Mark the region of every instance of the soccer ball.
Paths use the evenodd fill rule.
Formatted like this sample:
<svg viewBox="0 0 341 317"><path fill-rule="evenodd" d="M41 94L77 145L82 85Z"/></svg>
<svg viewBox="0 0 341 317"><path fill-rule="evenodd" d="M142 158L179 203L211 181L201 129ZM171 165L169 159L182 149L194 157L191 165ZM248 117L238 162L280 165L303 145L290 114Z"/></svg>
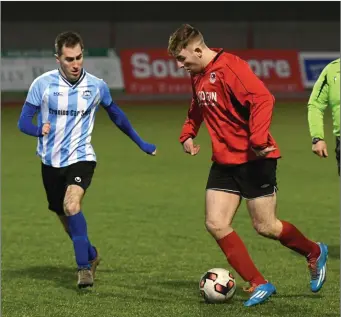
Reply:
<svg viewBox="0 0 341 317"><path fill-rule="evenodd" d="M199 288L201 296L203 296L204 300L208 303L214 304L215 303L221 303L229 301L235 293L236 289L236 282L233 276L228 270L220 268L214 268L207 271L201 278L199 284Z"/></svg>

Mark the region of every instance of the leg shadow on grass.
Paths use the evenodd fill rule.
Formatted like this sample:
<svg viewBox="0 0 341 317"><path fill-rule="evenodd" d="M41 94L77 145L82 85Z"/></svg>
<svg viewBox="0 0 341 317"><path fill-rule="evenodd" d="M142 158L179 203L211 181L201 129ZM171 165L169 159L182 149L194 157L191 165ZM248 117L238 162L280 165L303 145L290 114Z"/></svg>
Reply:
<svg viewBox="0 0 341 317"><path fill-rule="evenodd" d="M199 294L199 288L198 281L178 280L168 280L166 281L159 281L157 284L163 292L167 292L173 296L169 297L175 299L178 301L184 301L187 299L183 295L183 293L188 294L187 300L193 300L201 304L205 304L204 300ZM242 302L247 299L247 294L243 290L241 285L237 285L236 292L233 299L233 302L238 302L238 303Z"/></svg>
<svg viewBox="0 0 341 317"><path fill-rule="evenodd" d="M65 266L39 265L41 266L31 266L16 270L5 270L2 275L6 278L14 279L15 278L29 278L33 280L37 280L52 281L59 287L76 290L77 272L74 268Z"/></svg>
<svg viewBox="0 0 341 317"><path fill-rule="evenodd" d="M61 287L82 293L86 290L79 290L76 285L77 281L77 270L73 267L63 266L43 265L38 266L34 266L26 267L22 269L14 270L3 270L3 277L11 279L29 278L32 280L36 280L51 281L55 283L57 287ZM107 269L103 272L108 271Z"/></svg>
<svg viewBox="0 0 341 317"><path fill-rule="evenodd" d="M95 287L87 290L80 290L76 287L77 275L77 271L72 267L64 266L42 265L28 267L16 270L3 270L3 277L6 279L22 279L27 278L34 280L51 281L55 283L56 287L60 287L74 291L82 295L91 292L94 297L105 298L111 297L113 299L122 297L127 299L137 297L146 301L150 301L174 303L175 302L186 304L191 304L195 303L204 304L203 298L199 295L198 281L194 280L155 280L147 277L134 284L132 292L129 295L123 291L121 296L119 289L127 287L126 280L115 280L113 276L108 280L103 276L103 280L110 283L111 278L115 281L114 285L116 289L112 291L97 291L96 286L97 282L101 283L100 278L95 280ZM248 296L242 289L242 285L237 285L236 293L233 299L232 304L240 305L243 301L247 300ZM310 298L321 298L321 296L316 294L290 294L292 295L277 294L276 297L283 298L299 298L303 297ZM104 273L111 273L115 270L100 270L98 276Z"/></svg>

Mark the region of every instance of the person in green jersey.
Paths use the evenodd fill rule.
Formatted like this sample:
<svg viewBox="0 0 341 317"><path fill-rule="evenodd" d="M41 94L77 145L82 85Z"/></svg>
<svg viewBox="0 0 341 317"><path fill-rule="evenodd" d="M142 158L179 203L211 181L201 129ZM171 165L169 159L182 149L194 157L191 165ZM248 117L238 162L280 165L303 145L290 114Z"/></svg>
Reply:
<svg viewBox="0 0 341 317"><path fill-rule="evenodd" d="M324 139L324 126L323 124L324 112L329 105L332 113L333 123L333 133L336 138L336 150L335 148L339 176L340 174L340 58L329 63L323 70L315 84L308 103L308 119L310 134L312 138L312 151L321 158L328 157L327 145Z"/></svg>

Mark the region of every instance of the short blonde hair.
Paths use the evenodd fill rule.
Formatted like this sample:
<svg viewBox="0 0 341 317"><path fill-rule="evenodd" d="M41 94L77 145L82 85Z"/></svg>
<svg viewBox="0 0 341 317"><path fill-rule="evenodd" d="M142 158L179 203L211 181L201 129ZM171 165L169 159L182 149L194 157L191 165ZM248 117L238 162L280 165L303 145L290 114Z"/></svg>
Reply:
<svg viewBox="0 0 341 317"><path fill-rule="evenodd" d="M188 46L188 44L194 40L196 40L200 41L200 44L204 43L204 40L202 35L199 30L192 26L188 24L184 24L179 28L170 36L168 44L168 54L175 57L176 56L180 53L180 51Z"/></svg>

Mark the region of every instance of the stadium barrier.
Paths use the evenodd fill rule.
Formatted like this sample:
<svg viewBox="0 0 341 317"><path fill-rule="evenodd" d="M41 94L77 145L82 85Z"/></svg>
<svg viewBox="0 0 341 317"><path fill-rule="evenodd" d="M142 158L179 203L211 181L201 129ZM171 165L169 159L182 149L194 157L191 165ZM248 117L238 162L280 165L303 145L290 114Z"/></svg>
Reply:
<svg viewBox="0 0 341 317"><path fill-rule="evenodd" d="M191 86L188 73L182 69L178 69L175 60L168 55L166 49L133 49L121 51L119 56L111 49L94 49L85 51L86 58L84 64L86 69L91 73L105 80L113 92L114 96L122 100L187 100L191 93ZM293 50L225 50L241 57L247 61L252 69L260 78L277 98L293 99L306 97L324 67L331 61L339 57L339 52L300 52ZM38 51L8 51L2 52L1 83L2 101L9 102L23 98L23 93L27 91L33 80L44 72L56 68L53 51L47 50Z"/></svg>
<svg viewBox="0 0 341 317"><path fill-rule="evenodd" d="M300 69L303 86L306 88L312 88L325 66L332 61L340 57L340 53L332 52L300 52L299 55L299 59Z"/></svg>
<svg viewBox="0 0 341 317"><path fill-rule="evenodd" d="M122 68L126 92L132 94L182 94L191 92L191 84L188 78L189 76L185 70L177 68L175 60L169 56L165 50L125 50L121 52ZM243 50L241 51L228 51L248 61L251 68L267 86L271 91L278 92L284 92L291 91L295 92L304 90L300 76L300 70L298 62L298 55L297 51L287 51Z"/></svg>
<svg viewBox="0 0 341 317"><path fill-rule="evenodd" d="M54 51L40 50L38 51L8 51L2 52L1 67L1 91L9 92L14 91L27 91L33 80L41 74L56 68L56 62L53 57ZM115 89L124 89L120 59L113 49L96 49L94 50L88 50L84 52L86 56L84 60L84 66L89 72L106 81L110 88Z"/></svg>
<svg viewBox="0 0 341 317"><path fill-rule="evenodd" d="M302 92L307 88L311 88L324 67L331 61L339 57L339 53L332 52L320 53L310 53L300 52L293 50L226 50L229 52L237 55L246 60L255 73L266 85L273 93L297 93ZM175 60L167 55L166 50L156 50L137 49L133 50L124 50L120 53L122 64L122 69L126 92L130 94L178 94L191 93L191 85L188 79L189 75L182 69L177 68Z"/></svg>

